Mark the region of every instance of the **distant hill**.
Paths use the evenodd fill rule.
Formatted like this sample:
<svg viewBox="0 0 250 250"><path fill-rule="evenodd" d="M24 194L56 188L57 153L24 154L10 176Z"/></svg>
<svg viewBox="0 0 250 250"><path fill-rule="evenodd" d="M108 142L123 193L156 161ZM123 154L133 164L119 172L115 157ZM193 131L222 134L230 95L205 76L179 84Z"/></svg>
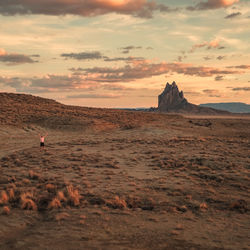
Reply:
<svg viewBox="0 0 250 250"><path fill-rule="evenodd" d="M182 119L176 115L167 116L151 112L134 112L126 110L82 107L77 106L65 105L50 99L43 98L25 94L5 93L0 93L0 126L3 125L25 128L28 126L32 130L37 126L50 129L69 130L74 131L91 129L98 130L106 130L115 128L128 129L135 128L146 125L151 124L155 122L164 124L168 122L172 119Z"/></svg>
<svg viewBox="0 0 250 250"><path fill-rule="evenodd" d="M232 102L230 103L212 103L200 104L201 107L208 107L220 110L228 111L234 113L250 113L250 105L248 104L243 103L239 102Z"/></svg>

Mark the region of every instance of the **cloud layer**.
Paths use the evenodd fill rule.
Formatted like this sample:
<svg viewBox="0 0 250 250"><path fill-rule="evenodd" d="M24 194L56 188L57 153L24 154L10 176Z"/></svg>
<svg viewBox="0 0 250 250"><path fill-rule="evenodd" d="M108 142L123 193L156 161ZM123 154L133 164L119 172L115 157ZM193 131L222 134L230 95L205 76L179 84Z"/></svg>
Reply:
<svg viewBox="0 0 250 250"><path fill-rule="evenodd" d="M83 16L87 17L101 15L109 13L116 13L127 14L147 18L152 18L153 12L157 10L163 12L167 12L172 11L170 8L163 4L157 4L156 1L140 0L38 0L34 1L28 0L12 0L8 1L0 1L0 13L3 15L14 15L19 14L23 15L28 14L60 15L65 15L70 14Z"/></svg>
<svg viewBox="0 0 250 250"><path fill-rule="evenodd" d="M140 60L138 61L133 61L123 67L112 67L114 68L106 67L80 68L71 68L70 70L76 75L84 75L88 81L99 82L127 82L134 81L138 79L149 78L155 76L172 73L174 73L192 76L205 77L210 77L216 75L235 74L239 74L243 73L242 71L229 69L222 69L210 67L198 66L193 66L192 64L176 63L165 63L167 62L153 63L148 60Z"/></svg>
<svg viewBox="0 0 250 250"><path fill-rule="evenodd" d="M79 60L87 60L102 59L103 57L101 53L97 51L93 51L95 52L89 52L73 53L65 53L61 54L61 57L74 59Z"/></svg>
<svg viewBox="0 0 250 250"><path fill-rule="evenodd" d="M215 9L228 7L240 1L238 0L208 0L206 1L202 1L195 5L196 6L191 6L187 7L187 9L192 11L195 10L202 10Z"/></svg>
<svg viewBox="0 0 250 250"><path fill-rule="evenodd" d="M21 64L29 63L33 63L38 62L34 60L29 56L25 55L16 53L7 53L4 49L0 49L0 62L5 63L7 65L11 66Z"/></svg>

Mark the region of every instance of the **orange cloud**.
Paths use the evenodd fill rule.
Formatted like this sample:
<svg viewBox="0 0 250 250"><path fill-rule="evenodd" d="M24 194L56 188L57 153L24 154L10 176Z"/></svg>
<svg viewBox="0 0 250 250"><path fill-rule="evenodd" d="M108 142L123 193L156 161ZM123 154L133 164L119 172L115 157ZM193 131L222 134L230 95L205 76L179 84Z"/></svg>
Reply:
<svg viewBox="0 0 250 250"><path fill-rule="evenodd" d="M163 62L155 63L149 60L135 60L122 67L97 67L82 69L84 68L73 68L69 70L73 73L72 74L66 75L47 75L43 77L16 77L6 78L0 76L0 82L3 86L12 87L18 92L40 93L45 92L71 92L78 90L90 91L100 89L108 91L119 91L128 90L130 89L120 85L120 83L132 82L140 79L144 79L156 76L164 75L173 73L197 77L208 77L232 74L243 74L242 68L246 68L240 66L239 69L228 69L211 67L197 66L191 64L177 63L171 63Z"/></svg>
<svg viewBox="0 0 250 250"><path fill-rule="evenodd" d="M174 73L192 76L205 77L209 77L217 75L234 74L241 74L245 72L233 69L223 69L213 67L195 66L191 64L177 63L165 63L167 62L154 63L149 60L135 60L130 62L130 63L123 67L97 67L84 69L80 68L75 69L75 68L70 69L73 73L73 75L83 75L87 81L94 82L114 82L129 82L134 81L138 79L149 78L155 76L167 74Z"/></svg>

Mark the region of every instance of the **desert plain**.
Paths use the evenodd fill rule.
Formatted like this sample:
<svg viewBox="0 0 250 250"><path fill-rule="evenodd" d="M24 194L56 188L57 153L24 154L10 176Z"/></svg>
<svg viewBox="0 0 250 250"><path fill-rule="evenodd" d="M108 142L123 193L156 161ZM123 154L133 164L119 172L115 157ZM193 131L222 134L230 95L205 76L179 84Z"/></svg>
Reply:
<svg viewBox="0 0 250 250"><path fill-rule="evenodd" d="M62 105L51 100L25 95L1 94L0 105L0 249L173 249L249 249L250 245L249 185L250 181L250 119L248 115L218 116L196 116L120 110L86 108ZM39 135L47 133L44 150L40 150Z"/></svg>

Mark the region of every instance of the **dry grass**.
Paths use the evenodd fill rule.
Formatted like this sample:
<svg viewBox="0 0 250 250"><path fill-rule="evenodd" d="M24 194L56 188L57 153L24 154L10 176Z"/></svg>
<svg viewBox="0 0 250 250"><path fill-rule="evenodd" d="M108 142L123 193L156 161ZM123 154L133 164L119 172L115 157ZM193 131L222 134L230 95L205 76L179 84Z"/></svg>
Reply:
<svg viewBox="0 0 250 250"><path fill-rule="evenodd" d="M67 191L68 200L70 204L70 205L77 206L81 205L80 204L80 199L81 197L77 188L76 190L72 185L69 185L66 187Z"/></svg>
<svg viewBox="0 0 250 250"><path fill-rule="evenodd" d="M50 184L46 184L46 189L50 192L54 191L56 189L55 185L48 183Z"/></svg>
<svg viewBox="0 0 250 250"><path fill-rule="evenodd" d="M1 193L0 204L4 204L3 205L8 203L9 199L8 195L7 195L6 191L2 191Z"/></svg>
<svg viewBox="0 0 250 250"><path fill-rule="evenodd" d="M32 200L34 199L33 194L29 192L26 192L20 195L21 206L21 209L33 210L35 211L37 210L37 206L35 202Z"/></svg>
<svg viewBox="0 0 250 250"><path fill-rule="evenodd" d="M107 205L113 208L118 209L116 208L122 209L127 208L127 204L125 200L120 198L119 196L115 196L114 199L115 200L111 200L107 202Z"/></svg>
<svg viewBox="0 0 250 250"><path fill-rule="evenodd" d="M30 184L32 182L28 179L23 179L23 183L26 184Z"/></svg>
<svg viewBox="0 0 250 250"><path fill-rule="evenodd" d="M201 203L199 207L200 207L200 210L205 211L209 208L208 207L206 203L204 202L202 203Z"/></svg>
<svg viewBox="0 0 250 250"><path fill-rule="evenodd" d="M67 213L65 212L63 212L58 214L55 216L56 221L59 221L67 219L67 218L71 216Z"/></svg>
<svg viewBox="0 0 250 250"><path fill-rule="evenodd" d="M56 196L49 204L48 207L48 209L57 209L62 207L62 205L60 201Z"/></svg>
<svg viewBox="0 0 250 250"><path fill-rule="evenodd" d="M40 179L41 175L37 173L36 173L32 170L29 171L29 176L30 178L35 180Z"/></svg>
<svg viewBox="0 0 250 250"><path fill-rule="evenodd" d="M10 208L8 206L4 206L3 209L2 214L5 215L9 215L10 213Z"/></svg>
<svg viewBox="0 0 250 250"><path fill-rule="evenodd" d="M61 201L66 202L67 200L63 192L62 191L58 191L57 193L57 197L59 201Z"/></svg>
<svg viewBox="0 0 250 250"><path fill-rule="evenodd" d="M10 201L13 201L15 198L15 192L13 188L12 188L8 190L9 198Z"/></svg>

